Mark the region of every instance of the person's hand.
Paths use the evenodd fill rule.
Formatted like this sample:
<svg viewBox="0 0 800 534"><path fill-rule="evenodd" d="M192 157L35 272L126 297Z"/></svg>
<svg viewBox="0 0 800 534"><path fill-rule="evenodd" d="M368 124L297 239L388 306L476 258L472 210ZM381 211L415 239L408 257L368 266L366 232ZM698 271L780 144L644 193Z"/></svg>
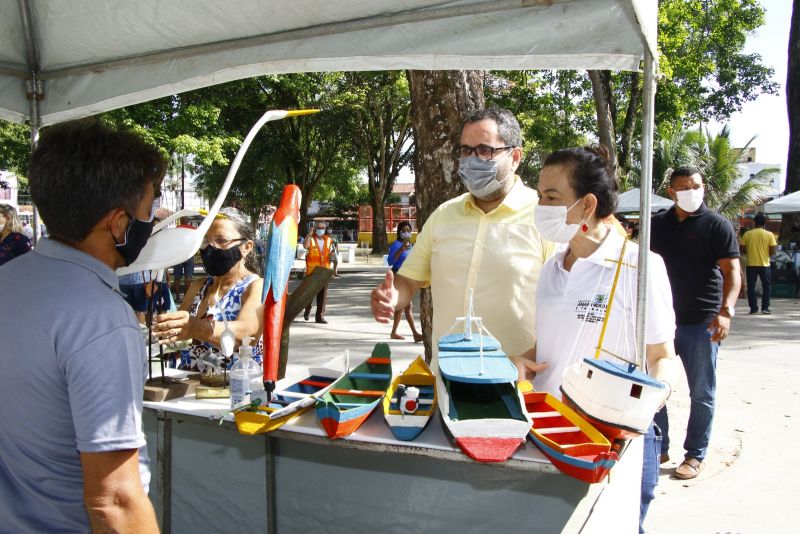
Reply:
<svg viewBox="0 0 800 534"><path fill-rule="evenodd" d="M403 245L403 248L406 249L410 249L411 247L411 242L409 241L405 241Z"/></svg>
<svg viewBox="0 0 800 534"><path fill-rule="evenodd" d="M180 340L189 339L194 337L190 331L191 327L191 317L187 311L178 311L161 314L156 317L156 323L153 329L153 335L159 339L161 343L168 343Z"/></svg>
<svg viewBox="0 0 800 534"><path fill-rule="evenodd" d="M718 314L709 325L708 330L711 334L710 340L713 342L720 342L728 336L730 325L730 318L719 315Z"/></svg>
<svg viewBox="0 0 800 534"><path fill-rule="evenodd" d="M371 291L371 306L374 317L377 322L383 323L387 324L393 320L396 306L399 297L399 293L394 287L394 278L392 270L388 271L382 284Z"/></svg>
<svg viewBox="0 0 800 534"><path fill-rule="evenodd" d="M518 381L530 380L534 377L536 373L547 369L549 365L547 362L537 362L523 357L517 356L510 358L517 368L518 372Z"/></svg>

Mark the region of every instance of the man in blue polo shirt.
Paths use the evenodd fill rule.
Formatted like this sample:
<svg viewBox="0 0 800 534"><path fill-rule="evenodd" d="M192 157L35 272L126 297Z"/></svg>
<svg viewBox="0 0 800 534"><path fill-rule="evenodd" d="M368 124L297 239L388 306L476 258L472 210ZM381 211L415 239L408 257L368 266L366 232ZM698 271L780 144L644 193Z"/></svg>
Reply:
<svg viewBox="0 0 800 534"><path fill-rule="evenodd" d="M680 167L672 173L667 192L677 205L652 217L651 250L661 255L665 263L671 286L676 319L675 349L683 364L687 377L691 402L690 413L684 445L685 457L674 473L675 478L688 479L695 478L700 471L707 452L715 407L716 359L720 342L727 337L741 283L738 242L730 221L705 206L703 178L699 170L692 167ZM662 463L668 461L669 429L666 406L656 416L655 421L662 432Z"/></svg>
<svg viewBox="0 0 800 534"><path fill-rule="evenodd" d="M42 239L34 251L0 268L0 291L4 305L0 307L0 429L0 532L106 532L157 533L156 517L146 492L149 481L146 445L141 425L143 387L146 367L144 344L133 311L120 294L115 269L134 262L152 231L152 206L166 167L158 151L131 133L114 131L93 121L76 121L46 128L31 156L29 179L31 195L48 227L50 238Z"/></svg>

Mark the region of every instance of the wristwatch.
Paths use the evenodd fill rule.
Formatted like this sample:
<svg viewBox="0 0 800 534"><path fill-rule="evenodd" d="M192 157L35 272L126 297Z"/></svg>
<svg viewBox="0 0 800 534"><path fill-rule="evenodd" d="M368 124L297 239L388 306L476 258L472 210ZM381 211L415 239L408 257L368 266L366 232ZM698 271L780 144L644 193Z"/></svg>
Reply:
<svg viewBox="0 0 800 534"><path fill-rule="evenodd" d="M725 315L726 313L728 318L733 318L735 314L735 308L732 306L723 306L720 311L720 315L726 316Z"/></svg>

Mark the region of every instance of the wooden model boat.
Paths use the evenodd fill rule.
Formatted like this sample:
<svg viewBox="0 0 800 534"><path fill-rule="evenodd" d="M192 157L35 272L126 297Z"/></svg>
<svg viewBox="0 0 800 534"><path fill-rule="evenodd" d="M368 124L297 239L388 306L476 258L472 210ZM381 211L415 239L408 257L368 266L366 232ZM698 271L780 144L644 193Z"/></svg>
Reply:
<svg viewBox="0 0 800 534"><path fill-rule="evenodd" d="M665 384L638 370L634 364L625 363L621 364L613 361L585 358L580 366L568 368L563 378L561 389L564 402L575 410L612 441L618 439L630 439L646 433L655 413L663 402L666 392Z"/></svg>
<svg viewBox="0 0 800 534"><path fill-rule="evenodd" d="M564 402L575 410L612 441L630 439L647 432L654 415L663 403L667 392L665 384L649 376L637 368L644 368L644 354L638 354L635 363L604 349L604 339L625 255L627 240L622 246L608 300L594 358L584 358L580 364L568 367L562 379L561 390ZM624 361L620 363L599 359L602 352Z"/></svg>
<svg viewBox="0 0 800 534"><path fill-rule="evenodd" d="M551 462L563 473L588 483L596 483L602 481L618 460L617 454L611 451L611 443L597 430L578 414L549 393L534 391L528 381L519 384L525 403L525 407L533 422L529 436L534 443Z"/></svg>
<svg viewBox="0 0 800 534"><path fill-rule="evenodd" d="M522 396L515 385L518 374L517 369L500 348L500 343L491 336L478 317L472 316L472 299L471 294L468 301L467 316L456 319L456 324L463 321L464 332L441 336L438 346L439 375L437 379L437 394L440 411L447 432L467 456L479 462L502 462L509 458L519 446L523 444L533 423L524 408ZM478 328L478 333L472 333L473 322Z"/></svg>
<svg viewBox="0 0 800 534"><path fill-rule="evenodd" d="M318 398L316 405L316 413L329 438L333 439L345 437L357 430L373 411L384 396L392 377L391 359L389 346L385 343L378 343L373 350L372 356L363 362L334 383L332 388Z"/></svg>
<svg viewBox="0 0 800 534"><path fill-rule="evenodd" d="M418 356L403 373L394 379L387 390L383 400L383 409L385 418L392 432L397 439L407 441L414 440L429 422L436 408L435 378L423 358Z"/></svg>
<svg viewBox="0 0 800 534"><path fill-rule="evenodd" d="M309 368L307 376L284 389L273 392L271 400L267 403L266 399L262 399L263 403L255 409L242 410L235 412L234 416L237 427L240 433L248 435L270 432L299 416L313 406L319 396L330 390L334 382L343 376L344 372L325 367Z"/></svg>

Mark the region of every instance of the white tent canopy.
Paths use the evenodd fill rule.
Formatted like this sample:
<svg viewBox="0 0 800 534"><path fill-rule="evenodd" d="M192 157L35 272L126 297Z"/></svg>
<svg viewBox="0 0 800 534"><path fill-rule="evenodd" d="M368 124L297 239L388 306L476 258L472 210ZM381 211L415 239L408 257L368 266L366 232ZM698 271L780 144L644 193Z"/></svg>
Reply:
<svg viewBox="0 0 800 534"><path fill-rule="evenodd" d="M34 139L40 126L90 115L210 85L270 73L347 70L440 69L588 69L637 70L644 59L642 142L642 189L651 191L653 122L656 62L657 0L465 0L294 0L290 2L259 0L217 1L213 0L82 0L73 2L49 0L0 0L0 118L18 122L30 121ZM639 269L636 327L638 351L644 355L646 268ZM649 244L649 217L641 221L639 265L646 267ZM642 211L649 212L650 195L642 194Z"/></svg>
<svg viewBox="0 0 800 534"><path fill-rule="evenodd" d="M23 123L31 114L28 94L38 81L40 125L51 124L210 85L270 73L348 70L430 69L601 69L638 70L646 49L655 52L656 8L655 0L449 0L372 0L364 3L347 0L295 0L291 2L192 0L85 0L74 2L41 0L0 0L0 118Z"/></svg>
<svg viewBox="0 0 800 534"><path fill-rule="evenodd" d="M623 213L640 212L640 199L641 193L639 188L634 188L618 195L618 204L615 213ZM651 202L650 206L651 212L655 212L672 207L674 202L671 200L651 193Z"/></svg>
<svg viewBox="0 0 800 534"><path fill-rule="evenodd" d="M768 214L776 214L800 212L800 190L775 199L764 204L764 212Z"/></svg>

